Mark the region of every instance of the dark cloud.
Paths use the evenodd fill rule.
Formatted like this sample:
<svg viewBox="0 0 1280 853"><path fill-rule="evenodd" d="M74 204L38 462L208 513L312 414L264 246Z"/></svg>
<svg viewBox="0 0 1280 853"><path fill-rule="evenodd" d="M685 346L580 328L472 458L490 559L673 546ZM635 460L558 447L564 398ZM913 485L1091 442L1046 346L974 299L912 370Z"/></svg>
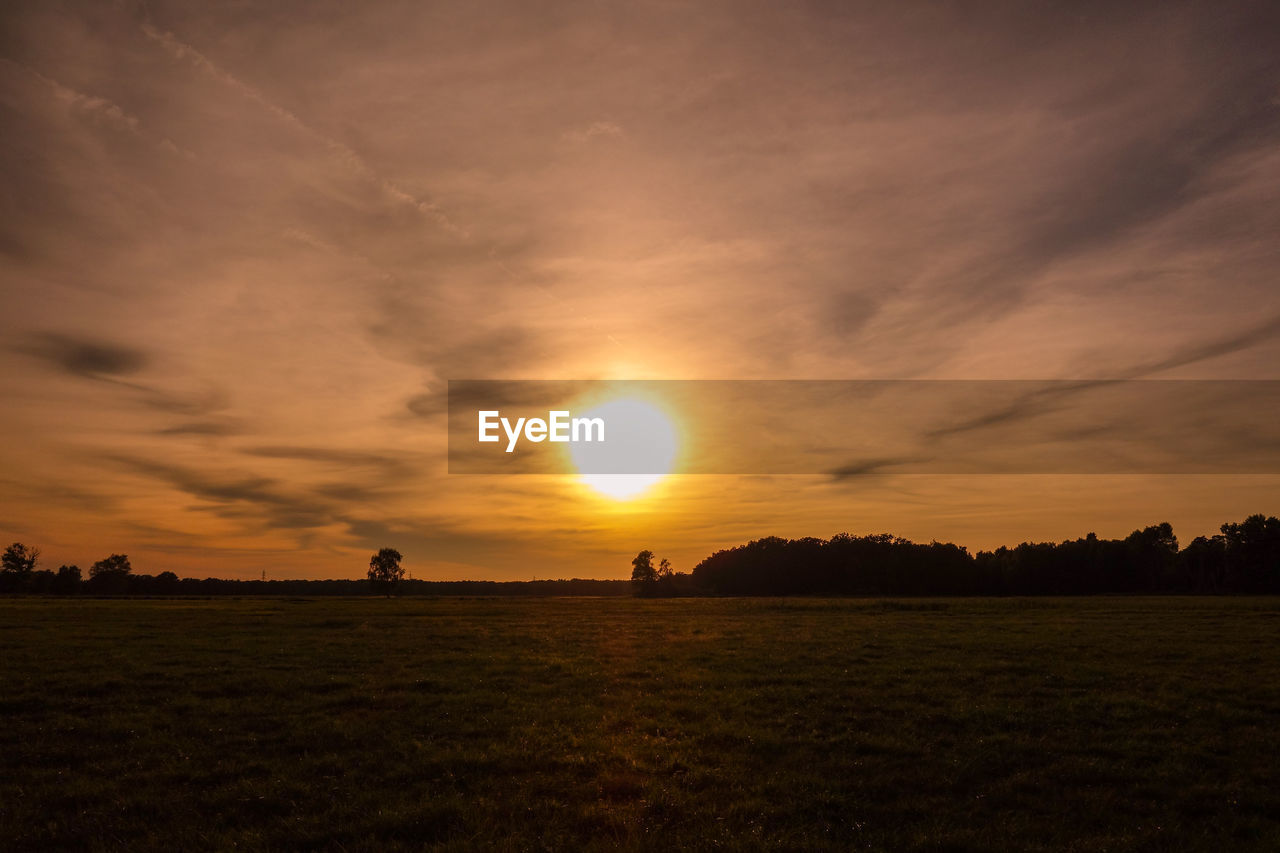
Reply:
<svg viewBox="0 0 1280 853"><path fill-rule="evenodd" d="M412 416L423 418L433 418L438 417L446 413L448 408L448 400L447 393L441 392L423 392L411 396L405 403L405 407Z"/></svg>
<svg viewBox="0 0 1280 853"><path fill-rule="evenodd" d="M132 456L116 454L108 457L106 461L166 484L203 503L190 506L190 510L240 522L255 530L277 530L304 537L318 528L333 526L353 530L370 522L362 521L355 509L377 500L384 500L398 486L381 472L364 480L351 480L308 486L294 478L287 479L237 472L225 468L209 471ZM258 448L264 457L329 461L338 460L346 467L354 457L362 464L383 465L387 460L367 454L346 454L341 452L294 448Z"/></svg>
<svg viewBox="0 0 1280 853"><path fill-rule="evenodd" d="M1244 351L1261 344L1280 338L1280 314L1258 324L1252 328L1203 343L1194 344L1180 349L1163 358L1152 361L1134 368L1128 375L1133 378L1150 375Z"/></svg>
<svg viewBox="0 0 1280 853"><path fill-rule="evenodd" d="M1053 411L1056 405L1082 393L1125 381L1155 376L1163 372L1243 351L1280 337L1280 315L1264 321L1250 329L1211 341L1182 348L1164 357L1123 369L1106 378L1062 382L1032 383L1035 387L1008 403L974 417L968 418L928 431L927 438L934 439L974 432L1027 420Z"/></svg>
<svg viewBox="0 0 1280 853"><path fill-rule="evenodd" d="M1068 382L1013 382L1009 385L1015 391L1012 401L998 406L975 416L962 419L927 431L926 438L933 440L970 433L1023 421L1052 411L1054 401L1066 399L1076 394L1118 381L1113 379L1103 379ZM1018 388L1031 389L1018 394Z"/></svg>
<svg viewBox="0 0 1280 853"><path fill-rule="evenodd" d="M527 372L530 366L543 362L553 350L551 343L533 329L516 325L477 330L472 326L462 326L448 313L397 299L385 312L383 319L369 330L373 342L390 356L429 368L441 379L495 378L514 372ZM438 330L435 335L424 335L423 329Z"/></svg>
<svg viewBox="0 0 1280 853"><path fill-rule="evenodd" d="M478 409L544 408L562 406L591 384L573 380L519 380L487 379L468 376L456 376L449 381L437 383L439 390L416 394L406 402L406 408L414 415L426 418L440 416L453 408L455 412L470 416Z"/></svg>
<svg viewBox="0 0 1280 853"><path fill-rule="evenodd" d="M122 384L134 391L139 402L147 408L163 413L193 417L199 417L213 414L225 409L230 405L231 395L225 388L213 387L196 391L181 390L171 391L152 386L130 382Z"/></svg>
<svg viewBox="0 0 1280 853"><path fill-rule="evenodd" d="M50 332L37 335L21 350L43 359L67 373L85 378L106 379L133 375L142 371L151 361L150 355L138 348L82 336Z"/></svg>
<svg viewBox="0 0 1280 853"><path fill-rule="evenodd" d="M836 294L821 307L821 313L818 319L834 336L844 339L857 334L874 318L879 309L877 301L867 294L859 292L842 292Z"/></svg>
<svg viewBox="0 0 1280 853"><path fill-rule="evenodd" d="M254 456L278 459L290 459L312 462L329 463L337 466L398 468L404 465L404 461L395 457L374 453L327 448L279 445L242 448L241 452Z"/></svg>
<svg viewBox="0 0 1280 853"><path fill-rule="evenodd" d="M38 358L71 376L105 382L133 399L138 405L157 412L194 417L209 415L225 409L230 404L230 394L224 387L212 386L199 390L184 388L171 390L131 378L156 364L155 353L141 348L107 341L93 337L50 332L32 336L26 344L17 347L18 351ZM156 430L158 434L174 435L183 434L223 435L232 433L235 429L230 419L218 421L205 421L181 424Z"/></svg>
<svg viewBox="0 0 1280 853"><path fill-rule="evenodd" d="M44 477L35 482L12 478L0 478L0 485L6 493L20 498L25 502L35 505L59 504L72 507L77 511L93 514L102 514L117 511L120 507L120 500L112 494L91 490L79 483L73 484Z"/></svg>
<svg viewBox="0 0 1280 853"><path fill-rule="evenodd" d="M892 473L892 469L899 468L905 465L911 465L928 462L928 458L918 457L897 457L895 458L876 458L856 460L837 467L829 472L831 479L835 481L851 480L873 475Z"/></svg>
<svg viewBox="0 0 1280 853"><path fill-rule="evenodd" d="M386 497L388 492L385 483L372 486L368 483L346 482L332 482L315 486L310 490L314 493L349 506L372 501Z"/></svg>
<svg viewBox="0 0 1280 853"><path fill-rule="evenodd" d="M216 421L195 421L177 424L157 430L157 435L183 436L183 435L215 437L237 435L243 433L243 429L238 423L222 420Z"/></svg>
<svg viewBox="0 0 1280 853"><path fill-rule="evenodd" d="M325 526L338 520L332 504L302 495L290 494L286 485L277 479L253 475L209 474L186 467L135 457L116 455L108 460L136 472L163 482L186 494L212 505L194 509L211 512L221 517L251 522L269 528L292 530Z"/></svg>
<svg viewBox="0 0 1280 853"><path fill-rule="evenodd" d="M418 459L402 454L391 454L339 449L284 445L243 448L240 452L257 458L297 461L321 468L336 469L346 472L364 471L364 479L360 483L351 481L318 488L318 493L335 498L342 498L344 494L352 500L368 500L375 493L397 484L401 484L419 469Z"/></svg>

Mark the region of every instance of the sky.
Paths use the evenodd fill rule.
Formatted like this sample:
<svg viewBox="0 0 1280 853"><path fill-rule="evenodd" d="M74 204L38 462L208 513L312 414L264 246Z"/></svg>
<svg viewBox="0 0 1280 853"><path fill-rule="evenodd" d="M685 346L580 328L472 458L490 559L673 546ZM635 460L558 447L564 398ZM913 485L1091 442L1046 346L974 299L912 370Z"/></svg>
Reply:
<svg viewBox="0 0 1280 853"><path fill-rule="evenodd" d="M449 475L443 401L449 379L1280 379L1280 7L1268 2L1141 3L363 2L14 2L0 10L0 536L41 546L47 569L127 552L136 572L229 577L362 577L373 548L397 546L414 578L628 577L635 552L650 547L686 571L712 551L758 537L885 533L983 548L1096 533L1114 537L1168 519L1184 542L1254 512L1280 512L1280 475L928 475L853 466L838 474L670 476L634 502L598 498L572 476Z"/></svg>

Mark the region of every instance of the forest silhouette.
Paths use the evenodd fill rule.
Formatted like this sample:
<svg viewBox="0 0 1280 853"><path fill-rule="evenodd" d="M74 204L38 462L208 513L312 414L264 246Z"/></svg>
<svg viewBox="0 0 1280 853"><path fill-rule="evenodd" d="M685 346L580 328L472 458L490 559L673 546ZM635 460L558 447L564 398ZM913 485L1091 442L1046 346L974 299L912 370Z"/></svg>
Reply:
<svg viewBox="0 0 1280 853"><path fill-rule="evenodd" d="M1168 522L1136 530L1124 539L1100 539L1094 534L1061 543L1025 543L970 555L966 549L950 543L921 544L886 534L865 536L838 535L828 540L767 538L712 554L693 569L690 580L696 588L724 595L1031 595L1280 593L1280 519L1258 514L1240 523L1223 524L1218 535L1196 538L1182 550Z"/></svg>

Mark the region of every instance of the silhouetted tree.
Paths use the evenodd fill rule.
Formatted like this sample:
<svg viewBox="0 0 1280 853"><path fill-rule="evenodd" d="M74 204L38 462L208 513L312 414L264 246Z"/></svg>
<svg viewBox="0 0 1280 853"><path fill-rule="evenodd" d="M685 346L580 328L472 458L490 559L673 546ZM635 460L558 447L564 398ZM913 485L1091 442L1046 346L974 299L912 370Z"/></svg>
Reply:
<svg viewBox="0 0 1280 853"><path fill-rule="evenodd" d="M161 594L172 594L178 587L179 580L176 574L171 571L165 571L157 575L155 579L154 584L156 591Z"/></svg>
<svg viewBox="0 0 1280 853"><path fill-rule="evenodd" d="M1196 537L1179 555L1180 586L1183 591L1213 593L1219 593L1226 590L1229 582L1227 568L1226 539L1222 534L1209 537Z"/></svg>
<svg viewBox="0 0 1280 853"><path fill-rule="evenodd" d="M54 583L54 592L59 595L71 595L79 591L81 580L81 570L77 565L64 565L59 567Z"/></svg>
<svg viewBox="0 0 1280 853"><path fill-rule="evenodd" d="M99 576L113 574L126 575L130 573L132 568L127 555L121 554L113 554L108 557L95 562L91 567L90 574L91 579Z"/></svg>
<svg viewBox="0 0 1280 853"><path fill-rule="evenodd" d="M1248 517L1244 522L1224 524L1221 528L1224 541L1227 569L1233 590L1249 592L1280 592L1280 519L1256 514Z"/></svg>
<svg viewBox="0 0 1280 853"><path fill-rule="evenodd" d="M40 554L39 549L16 542L6 548L0 560L0 591L19 591L26 587L38 562Z"/></svg>
<svg viewBox="0 0 1280 853"><path fill-rule="evenodd" d="M374 588L382 590L388 597L395 591L404 575L404 570L401 565L402 555L397 550L390 548L382 548L372 556L369 563L368 578Z"/></svg>
<svg viewBox="0 0 1280 853"><path fill-rule="evenodd" d="M89 573L90 587L99 593L118 594L128 591L128 576L133 569L126 554L113 554L108 557L95 562L91 567Z"/></svg>
<svg viewBox="0 0 1280 853"><path fill-rule="evenodd" d="M1120 583L1120 592L1152 591L1167 591L1171 585L1178 547L1178 543L1168 522L1133 531L1125 541L1127 553L1123 564L1125 571Z"/></svg>
<svg viewBox="0 0 1280 853"><path fill-rule="evenodd" d="M647 549L641 551L632 561L633 571L631 577L634 590L640 594L651 594L657 579L657 571L653 564L654 553Z"/></svg>

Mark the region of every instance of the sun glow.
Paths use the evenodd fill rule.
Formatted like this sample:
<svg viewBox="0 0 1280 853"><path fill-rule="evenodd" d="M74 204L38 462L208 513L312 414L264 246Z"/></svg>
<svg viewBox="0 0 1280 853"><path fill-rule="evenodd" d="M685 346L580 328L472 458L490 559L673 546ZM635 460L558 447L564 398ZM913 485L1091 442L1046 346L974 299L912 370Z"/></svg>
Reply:
<svg viewBox="0 0 1280 853"><path fill-rule="evenodd" d="M584 414L588 418L602 418L608 426L606 441L597 443L578 442L569 445L570 455L583 483L600 494L615 500L624 501L638 497L662 480L671 470L675 462L678 446L677 431L671 419L661 409L649 402L633 398L622 398L602 403Z"/></svg>

